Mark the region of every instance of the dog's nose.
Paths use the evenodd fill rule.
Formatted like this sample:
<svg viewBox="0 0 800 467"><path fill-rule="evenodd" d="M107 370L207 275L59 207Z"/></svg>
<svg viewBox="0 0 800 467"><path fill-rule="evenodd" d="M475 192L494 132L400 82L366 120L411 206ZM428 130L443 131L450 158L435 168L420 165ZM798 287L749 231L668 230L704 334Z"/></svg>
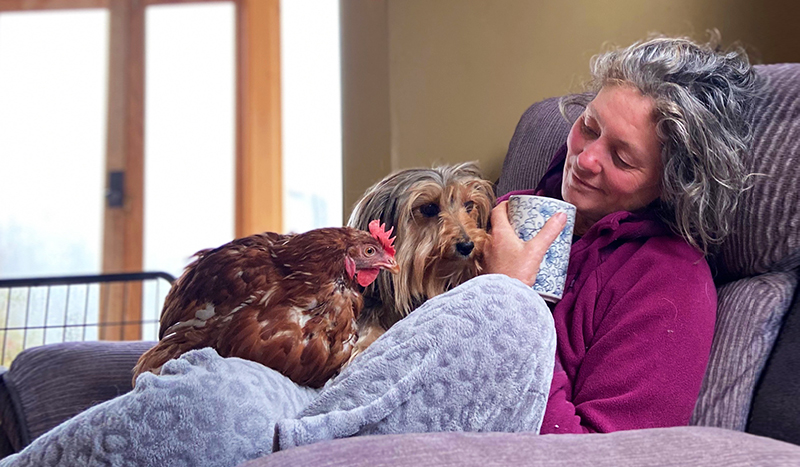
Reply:
<svg viewBox="0 0 800 467"><path fill-rule="evenodd" d="M461 242L457 244L456 243L456 248L459 253L464 256L469 256L471 252L472 252L474 248L474 244L471 240L467 242Z"/></svg>

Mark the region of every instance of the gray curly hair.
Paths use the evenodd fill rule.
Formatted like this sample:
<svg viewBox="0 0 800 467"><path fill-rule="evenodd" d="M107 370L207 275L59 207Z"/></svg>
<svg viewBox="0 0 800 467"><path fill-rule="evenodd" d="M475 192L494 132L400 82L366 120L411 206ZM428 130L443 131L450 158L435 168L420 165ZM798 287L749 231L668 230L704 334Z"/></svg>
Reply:
<svg viewBox="0 0 800 467"><path fill-rule="evenodd" d="M748 177L742 159L752 140L752 129L747 117L762 84L750 64L746 54L740 47L722 52L718 47L719 35L712 33L711 42L701 45L686 38L655 37L627 47L593 56L590 63L592 79L589 87L595 94L605 85L632 85L644 95L653 98L657 135L662 145L663 172L659 212L670 228L703 253L708 254L711 248L719 244L732 228L732 215L738 204L740 194L746 189ZM566 116L566 107L572 104L587 105L594 95L580 94L561 99L561 112Z"/></svg>

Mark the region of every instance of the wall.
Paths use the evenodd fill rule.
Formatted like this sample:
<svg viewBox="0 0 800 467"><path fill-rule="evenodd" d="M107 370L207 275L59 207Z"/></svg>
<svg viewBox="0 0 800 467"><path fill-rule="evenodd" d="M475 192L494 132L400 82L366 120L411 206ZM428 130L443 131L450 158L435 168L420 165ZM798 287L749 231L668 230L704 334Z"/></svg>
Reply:
<svg viewBox="0 0 800 467"><path fill-rule="evenodd" d="M800 6L792 0L756 2L746 0L490 0L340 0L342 19L344 206L346 216L365 189L391 171L403 168L477 159L489 180L498 176L507 145L520 115L530 104L542 99L580 90L587 76L589 57L611 45L627 45L653 32L707 39L706 30L717 27L726 45L736 40L744 43L756 63L800 61L800 46L794 28L800 18Z"/></svg>

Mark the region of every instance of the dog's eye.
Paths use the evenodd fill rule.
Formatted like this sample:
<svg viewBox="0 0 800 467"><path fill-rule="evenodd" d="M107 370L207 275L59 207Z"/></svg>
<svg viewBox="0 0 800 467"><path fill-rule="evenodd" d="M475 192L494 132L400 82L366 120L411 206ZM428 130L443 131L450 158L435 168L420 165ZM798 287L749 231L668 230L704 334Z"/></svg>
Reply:
<svg viewBox="0 0 800 467"><path fill-rule="evenodd" d="M474 207L474 202L472 201L468 201L464 203L464 206L467 212L467 213L471 213Z"/></svg>
<svg viewBox="0 0 800 467"><path fill-rule="evenodd" d="M420 206L420 212L423 216L428 217L434 217L438 215L440 210L438 205L434 203L431 203Z"/></svg>

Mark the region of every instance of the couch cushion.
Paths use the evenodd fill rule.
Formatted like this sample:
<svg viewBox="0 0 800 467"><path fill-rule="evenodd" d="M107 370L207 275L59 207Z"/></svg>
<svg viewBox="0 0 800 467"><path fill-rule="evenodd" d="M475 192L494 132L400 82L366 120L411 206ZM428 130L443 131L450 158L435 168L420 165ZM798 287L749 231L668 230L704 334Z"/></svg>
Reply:
<svg viewBox="0 0 800 467"><path fill-rule="evenodd" d="M10 370L3 375L3 381L14 406L14 414L19 425L19 436L22 446L14 446L18 450L63 421L94 405L131 390L132 369L141 354L152 346L153 342L136 341L132 342L71 342L34 347L21 352L12 363ZM5 420L1 423L6 426Z"/></svg>
<svg viewBox="0 0 800 467"><path fill-rule="evenodd" d="M544 174L555 152L565 143L571 124L563 118L559 111L559 97L554 97L533 104L525 111L517 125L509 146L496 189L497 195L500 196L511 191L535 188L541 178ZM572 108L576 119L582 109Z"/></svg>
<svg viewBox="0 0 800 467"><path fill-rule="evenodd" d="M759 75L767 79L767 89L762 99L755 107L751 117L754 124L754 139L751 150L745 158L745 164L749 172L755 174L752 188L744 193L738 210L734 218L733 232L723 245L719 255L714 262L718 269L720 281L727 281L771 271L789 271L800 266L800 187L800 106L800 63L756 66Z"/></svg>
<svg viewBox="0 0 800 467"><path fill-rule="evenodd" d="M721 287L718 291L718 310L715 334L708 366L691 424L727 428L744 431L754 390L779 331L784 316L790 305L797 283L797 275L793 272L789 273L777 272L739 280Z"/></svg>
<svg viewBox="0 0 800 467"><path fill-rule="evenodd" d="M794 443L800 445L800 373L800 313L800 290L798 290L780 332L769 360L764 370L753 399L747 431L756 434Z"/></svg>
<svg viewBox="0 0 800 467"><path fill-rule="evenodd" d="M243 467L296 466L333 467L381 466L386 467L415 466L552 466L556 465L579 466L583 465L624 467L681 466L728 467L761 465L775 467L797 466L800 458L800 447L771 439L722 429L698 427L677 427L616 432L609 434L563 434L539 436L532 433L437 433L363 436L323 442L279 452L245 463Z"/></svg>

